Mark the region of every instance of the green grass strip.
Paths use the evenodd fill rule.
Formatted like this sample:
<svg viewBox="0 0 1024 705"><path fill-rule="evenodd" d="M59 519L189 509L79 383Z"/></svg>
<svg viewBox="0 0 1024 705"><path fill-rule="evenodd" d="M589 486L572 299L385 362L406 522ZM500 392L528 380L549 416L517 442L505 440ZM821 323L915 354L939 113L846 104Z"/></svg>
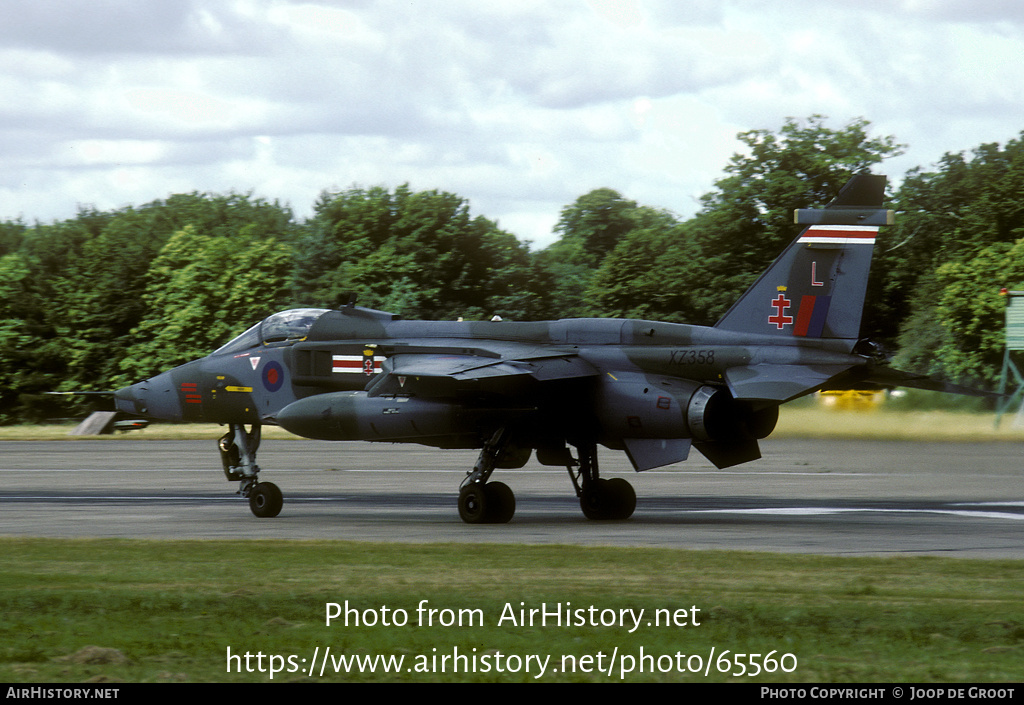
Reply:
<svg viewBox="0 0 1024 705"><path fill-rule="evenodd" d="M195 541L0 539L0 682L80 682L459 681L1019 682L1024 680L1024 562L923 557L861 558L599 547L248 541L227 535L223 542ZM375 661L376 671L333 668L342 659L379 657L402 657L401 669L384 672L384 660ZM330 603L354 610L326 625ZM537 609L572 617L543 623ZM644 609L639 628L631 619ZM549 656L542 676L539 662Z"/></svg>

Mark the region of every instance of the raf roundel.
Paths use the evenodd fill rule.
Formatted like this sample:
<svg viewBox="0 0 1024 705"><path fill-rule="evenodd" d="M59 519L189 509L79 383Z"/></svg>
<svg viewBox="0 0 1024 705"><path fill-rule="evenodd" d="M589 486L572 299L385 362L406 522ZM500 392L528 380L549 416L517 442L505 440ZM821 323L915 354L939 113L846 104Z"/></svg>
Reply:
<svg viewBox="0 0 1024 705"><path fill-rule="evenodd" d="M264 365L262 373L262 380L265 388L270 392L275 392L283 386L284 378L284 372L282 367L277 361L269 361Z"/></svg>

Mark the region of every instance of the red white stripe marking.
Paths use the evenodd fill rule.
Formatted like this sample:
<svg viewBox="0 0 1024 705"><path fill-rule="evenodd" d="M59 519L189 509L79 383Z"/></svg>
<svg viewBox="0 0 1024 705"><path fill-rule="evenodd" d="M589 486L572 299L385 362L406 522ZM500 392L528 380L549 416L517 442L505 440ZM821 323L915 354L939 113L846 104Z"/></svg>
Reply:
<svg viewBox="0 0 1024 705"><path fill-rule="evenodd" d="M816 225L808 228L800 238L799 242L826 244L874 244L879 228L875 226L835 225Z"/></svg>
<svg viewBox="0 0 1024 705"><path fill-rule="evenodd" d="M335 373L366 373L365 365L368 358L360 355L332 355L332 371ZM373 369L374 373L379 372L381 367L381 360L375 357L373 359Z"/></svg>

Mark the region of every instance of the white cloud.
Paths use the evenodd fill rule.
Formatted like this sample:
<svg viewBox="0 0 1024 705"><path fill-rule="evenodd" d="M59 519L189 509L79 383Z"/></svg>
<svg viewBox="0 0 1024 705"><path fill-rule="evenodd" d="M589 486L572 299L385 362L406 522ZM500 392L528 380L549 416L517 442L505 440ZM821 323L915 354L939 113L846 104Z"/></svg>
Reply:
<svg viewBox="0 0 1024 705"><path fill-rule="evenodd" d="M678 3L671 0L531 0L485 3L468 0L162 2L158 0L5 0L0 31L0 143L6 166L0 177L0 218L72 218L79 202L106 208L146 202L180 191L240 191L289 202L306 216L319 192L358 184L447 189L471 200L473 209L527 239L547 243L560 209L591 188L609 186L642 203L690 215L737 148L737 131L778 128L788 116L830 115L835 127L862 116L911 147L892 167L928 166L946 152L1017 137L1024 108L1024 4L987 0L972 3L799 0L770 4L741 0Z"/></svg>

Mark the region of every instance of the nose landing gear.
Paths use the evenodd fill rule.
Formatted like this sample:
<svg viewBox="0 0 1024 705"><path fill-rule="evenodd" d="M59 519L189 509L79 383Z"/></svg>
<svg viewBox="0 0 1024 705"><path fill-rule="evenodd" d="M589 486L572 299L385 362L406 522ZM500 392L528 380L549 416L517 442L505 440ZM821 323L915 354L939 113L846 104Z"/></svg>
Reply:
<svg viewBox="0 0 1024 705"><path fill-rule="evenodd" d="M255 516L262 518L273 518L279 514L283 505L283 496L281 491L275 484L258 480L259 467L256 463L256 454L261 440L261 424L253 424L247 432L243 424L229 424L229 431L219 439L218 445L225 475L229 481L236 481L240 483L238 493L249 500L250 509Z"/></svg>

